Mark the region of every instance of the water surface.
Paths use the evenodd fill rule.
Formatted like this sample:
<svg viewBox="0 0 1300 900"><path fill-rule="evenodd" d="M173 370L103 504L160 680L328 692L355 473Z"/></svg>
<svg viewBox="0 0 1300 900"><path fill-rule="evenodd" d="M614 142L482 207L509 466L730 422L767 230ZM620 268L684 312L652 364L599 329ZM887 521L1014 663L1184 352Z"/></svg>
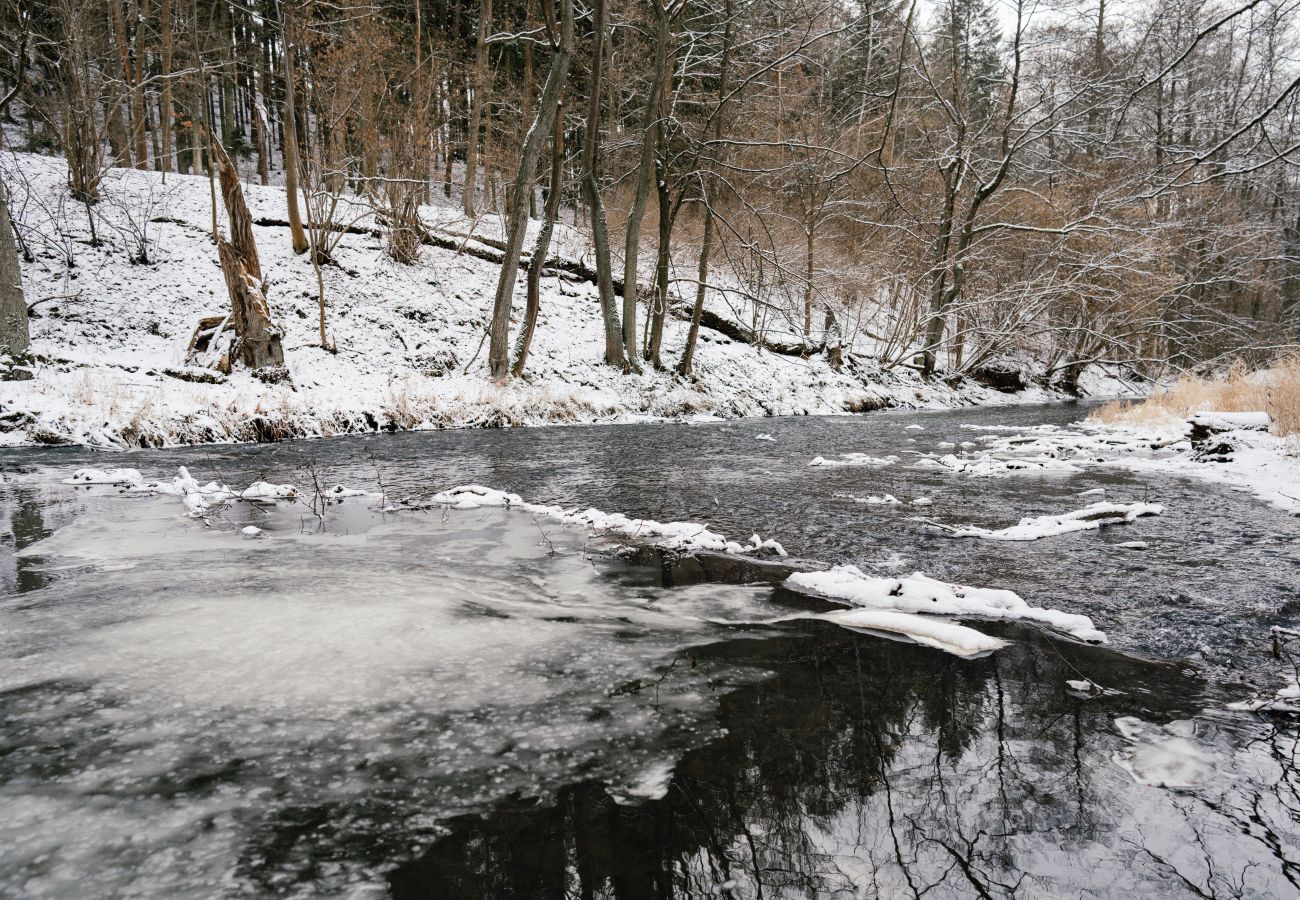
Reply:
<svg viewBox="0 0 1300 900"><path fill-rule="evenodd" d="M1227 710L1228 702L1278 685L1266 627L1300 620L1300 522L1245 495L1187 479L1110 470L978 480L909 466L911 458L980 438L968 425L1068 424L1078 407L1045 407L675 425L426 433L108 455L61 449L0 453L5 534L0 550L0 896L795 897L892 896L1292 896L1300 887L1295 724ZM204 522L184 518L180 501L66 487L59 479L85 465L128 465L160 478L184 464L202 480L342 483L399 497L477 481L543 502L702 522L741 540L754 531L807 558L1013 589L1035 604L1090 614L1113 648L1090 648L1024 627L979 625L1013 642L995 655L973 662L812 622L740 629L716 623L775 614L789 599L767 588L708 585L667 589L580 531L504 509L385 515L364 497L316 514L307 504L238 505ZM1100 486L1108 499L1161 501L1166 514L1120 527L1013 545L951 539L918 518L998 527L1087 504ZM853 452L901 457L886 468L809 468L811 458ZM1081 696L1065 683L1086 677L1108 692ZM890 492L903 503L871 507L854 499Z"/></svg>

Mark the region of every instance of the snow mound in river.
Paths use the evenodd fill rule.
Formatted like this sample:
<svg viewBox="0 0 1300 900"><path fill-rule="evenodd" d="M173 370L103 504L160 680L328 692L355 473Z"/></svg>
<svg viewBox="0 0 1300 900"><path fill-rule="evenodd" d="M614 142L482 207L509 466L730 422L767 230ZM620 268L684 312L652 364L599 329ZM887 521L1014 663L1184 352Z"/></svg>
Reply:
<svg viewBox="0 0 1300 900"><path fill-rule="evenodd" d="M1085 641L1106 643L1105 634L1096 629L1090 617L1031 606L1017 594L1008 590L976 588L943 582L918 572L906 577L870 577L854 566L846 565L819 572L793 573L784 583L789 587L868 609L1033 622L1051 627Z"/></svg>
<svg viewBox="0 0 1300 900"><path fill-rule="evenodd" d="M1140 502L1128 504L1099 502L1078 510L1054 516L1050 515L1022 518L1018 525L995 530L972 526L955 529L952 534L957 537L975 537L987 540L1004 541L1031 541L1047 537L1087 530L1096 530L1108 525L1131 522L1142 516L1162 514L1164 508L1161 504Z"/></svg>

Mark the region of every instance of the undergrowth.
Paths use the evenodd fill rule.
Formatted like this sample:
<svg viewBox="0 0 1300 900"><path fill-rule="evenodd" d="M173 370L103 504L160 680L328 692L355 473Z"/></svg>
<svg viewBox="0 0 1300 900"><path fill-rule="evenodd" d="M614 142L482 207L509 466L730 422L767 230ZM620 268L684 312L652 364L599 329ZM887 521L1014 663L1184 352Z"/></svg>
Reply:
<svg viewBox="0 0 1300 900"><path fill-rule="evenodd" d="M1272 433L1300 442L1300 353L1280 360L1268 369L1251 371L1238 361L1222 377L1208 378L1185 375L1176 383L1155 393L1144 401L1115 401L1100 408L1089 417L1091 421L1114 425L1174 425L1184 422L1192 415L1201 411L1232 412L1266 411L1270 416Z"/></svg>

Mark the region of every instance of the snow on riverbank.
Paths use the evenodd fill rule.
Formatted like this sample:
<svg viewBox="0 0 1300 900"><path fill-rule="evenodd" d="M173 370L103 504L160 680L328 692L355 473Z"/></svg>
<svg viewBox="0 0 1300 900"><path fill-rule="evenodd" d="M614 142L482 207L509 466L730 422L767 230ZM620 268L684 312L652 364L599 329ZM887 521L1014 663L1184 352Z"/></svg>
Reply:
<svg viewBox="0 0 1300 900"><path fill-rule="evenodd" d="M1008 395L969 383L956 390L938 381L926 383L905 368L884 372L864 357L835 373L821 354L802 358L762 352L705 327L697 349L693 380L658 372L624 375L601 363L603 340L594 286L570 275L543 278L541 318L525 378L494 386L487 376L483 339L499 267L489 257L501 227L493 215L469 222L446 206L425 206L420 214L437 234L454 239L460 251L425 246L416 265L391 262L372 218L363 208L354 224L365 233L345 235L324 275L330 352L319 347L317 286L310 260L290 249L282 189L245 184L273 314L285 331L284 346L293 384L265 384L243 371L227 377L184 367L186 346L200 317L223 314L229 306L211 235L208 179L119 169L107 172L91 235L86 209L68 199L63 161L29 154L10 154L0 160L19 234L34 258L22 267L37 362L33 380L0 382L0 445L67 442L112 447L261 440L379 430L679 419L704 414L724 417L839 413L888 405L935 407L1008 402ZM556 245L569 257L580 260L587 244L582 232L561 226ZM687 322L671 317L664 328L668 362L674 361L684 342ZM1114 394L1124 387L1093 374L1084 383L1093 394ZM1050 400L1050 393L1031 387L1016 401ZM133 262L145 240L149 263Z"/></svg>

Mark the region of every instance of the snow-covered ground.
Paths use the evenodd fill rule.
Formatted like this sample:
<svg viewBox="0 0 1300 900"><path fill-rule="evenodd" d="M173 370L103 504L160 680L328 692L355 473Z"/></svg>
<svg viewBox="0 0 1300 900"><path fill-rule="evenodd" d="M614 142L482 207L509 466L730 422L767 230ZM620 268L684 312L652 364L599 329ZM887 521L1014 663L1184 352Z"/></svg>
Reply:
<svg viewBox="0 0 1300 900"><path fill-rule="evenodd" d="M1012 397L977 385L922 381L908 369L880 370L864 345L842 372L833 371L822 355L800 358L763 352L706 328L700 335L693 380L655 371L626 376L600 363L603 341L594 286L574 276L544 278L541 317L525 378L495 386L487 376L484 336L499 266L474 254L500 235L500 222L489 214L470 222L450 206L426 205L420 215L435 233L458 242L465 252L425 246L414 266L392 262L378 233L345 234L334 254L337 265L325 266L327 334L337 353L319 348L317 282L309 258L292 254L287 228L271 224L254 226L273 317L285 330L284 345L293 385L265 384L243 371L210 384L183 380L186 348L199 318L225 313L229 303L211 236L212 210L207 178L120 170L106 174L101 201L89 212L69 198L62 159L10 153L0 163L20 236L32 259L22 267L37 367L33 380L0 382L0 444L72 442L98 446L151 446L325 435L358 431L686 418L840 413L885 405L929 407L1051 399L1040 387ZM253 219L274 222L287 218L282 188L244 185ZM562 225L554 247L580 261L588 244L582 231ZM686 338L687 322L670 318L665 328L665 362L674 363ZM1093 396L1121 393L1125 385L1091 372L1084 385ZM368 210L357 205L343 221L367 231L377 227ZM708 302L719 315L730 314L725 296L719 291ZM144 241L149 262L134 262ZM522 309L522 285L517 297L515 329Z"/></svg>

